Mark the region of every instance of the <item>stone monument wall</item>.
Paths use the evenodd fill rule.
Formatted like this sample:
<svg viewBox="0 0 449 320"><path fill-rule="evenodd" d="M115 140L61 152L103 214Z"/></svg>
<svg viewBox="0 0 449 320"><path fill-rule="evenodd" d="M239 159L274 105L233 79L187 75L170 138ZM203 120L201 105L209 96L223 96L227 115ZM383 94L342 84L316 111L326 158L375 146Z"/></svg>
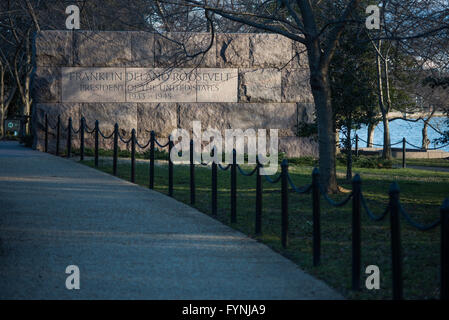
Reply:
<svg viewBox="0 0 449 320"><path fill-rule="evenodd" d="M317 143L313 139L296 137L295 133L298 122L312 122L314 107L309 82L309 73L305 50L287 38L274 34L216 34L212 42L209 34L166 33L160 34L141 32L41 31L35 36L35 69L32 85L35 126L35 147L42 150L44 145L44 115L48 114L50 126L55 126L58 113L65 128L70 116L76 129L79 125L80 119L84 117L89 127L93 128L95 120L99 120L100 128L104 134L111 134L115 122L119 124L122 135L129 138L131 130L135 127L139 143L145 143L149 138L149 131L154 130L159 140L164 141L175 127L191 129L193 120L201 121L203 131L209 127L221 130L232 128L279 129L279 149L291 156L318 155ZM112 148L112 139L104 142L100 139L100 148ZM51 132L49 149L54 149L54 136ZM85 136L87 145L93 147L93 138ZM74 134L74 146L80 145ZM206 54L197 54L208 49ZM61 139L66 137L63 132Z"/></svg>

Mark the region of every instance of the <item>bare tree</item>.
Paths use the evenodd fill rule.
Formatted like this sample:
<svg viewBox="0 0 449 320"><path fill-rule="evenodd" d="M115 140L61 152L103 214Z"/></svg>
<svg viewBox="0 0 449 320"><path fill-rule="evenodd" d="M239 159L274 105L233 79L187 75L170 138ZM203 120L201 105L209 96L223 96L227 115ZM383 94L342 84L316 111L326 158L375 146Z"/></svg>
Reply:
<svg viewBox="0 0 449 320"><path fill-rule="evenodd" d="M66 6L74 3L63 0L56 0L52 1L46 0L39 1L21 0L14 1L6 0L0 3L0 49L2 53L0 69L1 83L2 87L0 88L2 112L2 120L6 117L9 106L15 94L19 96L20 105L18 112L26 118L30 119L32 112L31 80L33 71L32 50L32 39L35 33L43 29L65 29L65 10ZM84 24L91 30L137 30L148 29L151 25L147 20L152 11L150 2L143 0L137 0L132 3L124 0L80 0L74 1L82 11ZM25 128L26 135L31 133L31 121L27 121ZM10 84L11 80L15 82L14 86Z"/></svg>
<svg viewBox="0 0 449 320"><path fill-rule="evenodd" d="M12 81L12 71L8 60L6 56L0 48L0 122L0 139L4 138L6 132L4 126L9 107L14 96L17 88L15 81Z"/></svg>
<svg viewBox="0 0 449 320"><path fill-rule="evenodd" d="M448 67L449 57L448 24L449 11L445 0L425 1L409 0L411 1L383 0L380 3L382 13L381 28L377 31L376 40L371 40L377 55L376 63L378 71L378 89L379 105L384 129L383 134L383 150L382 154L384 158L391 158L390 134L388 114L393 108L398 110L401 106L393 106L391 99L391 83L389 66L391 62L390 49L393 48L414 61L415 67L409 70L409 76L414 77L413 73L422 71L426 64L431 64L440 71ZM424 123L423 135L427 133L427 126L435 111L431 111L426 119L422 119ZM372 143L374 125L368 128L368 144ZM422 79L415 79L414 89L419 87ZM423 140L423 147L427 142L427 135ZM416 94L412 89L409 94ZM408 110L402 110L405 114ZM397 56L392 59L398 60ZM382 50L386 44L386 49Z"/></svg>
<svg viewBox="0 0 449 320"><path fill-rule="evenodd" d="M365 24L365 19L360 19L357 10L362 2L361 0L333 1L319 1L313 2L308 0L256 1L233 1L231 8L226 0L212 5L210 1L192 0L180 1L159 0L164 3L184 7L201 8L223 18L269 32L280 34L306 46L310 72L310 82L315 104L318 128L319 153L320 157L319 162L322 183L328 192L334 192L338 189L337 184L335 162L336 148L334 119L332 118L333 110L330 97L329 76L329 65L342 32L346 24L351 23ZM442 26L437 24L443 14L434 15L435 10L419 13L417 9L407 8L411 3L419 5L419 1L390 1L395 5L389 5L389 11L385 13L389 20L388 28L384 28L384 33L378 37L373 37L373 42L385 39L397 41L406 41L432 35L434 36L448 29L447 23ZM389 113L387 108L391 108L391 99L386 95L385 100L385 114ZM434 23L427 24L422 21L431 16L436 19ZM421 22L418 29L409 29L414 22Z"/></svg>
<svg viewBox="0 0 449 320"><path fill-rule="evenodd" d="M336 152L335 129L331 102L330 87L328 72L330 62L334 54L338 40L346 23L351 19L351 13L359 6L360 0L340 1L334 4L328 1L313 3L307 0L291 1L268 1L264 2L254 1L236 1L233 7L229 7L227 2L212 4L208 1L190 0L179 2L166 0L160 2L185 7L200 8L217 16L258 29L283 35L306 46L308 55L310 74L310 81L312 92L315 102L318 127L318 135L319 145L321 182L328 192L338 192L336 176L336 164L335 160Z"/></svg>
<svg viewBox="0 0 449 320"><path fill-rule="evenodd" d="M229 30L244 32L258 30L280 34L306 47L309 64L311 88L315 103L318 128L321 182L328 192L338 191L336 176L336 151L335 126L329 80L329 66L344 28L349 23L365 24L364 8L360 4L368 4L368 1L358 0L317 1L303 0L244 0L225 1L213 0L163 0L153 1L139 0L131 2L122 0L81 0L76 1L83 13L84 24L91 30L114 30L187 31L191 32L220 30L225 21L229 22ZM429 0L424 2L417 0L391 0L382 2L387 19L381 35L373 37L373 41L384 40L391 40L406 48L416 48L414 41L425 38L440 40L448 31L447 10L444 4L446 0ZM6 10L17 21L12 28L20 31L21 36L29 34L38 28L45 29L56 28L52 21L54 15L61 19L65 14L51 15L56 10L63 10L65 1L39 1L17 0L15 4ZM26 95L27 90L26 79L27 67L19 68L22 72L20 93ZM27 64L27 41L23 41L23 51L16 60ZM62 23L58 20L56 29L61 29ZM33 30L28 33L28 27ZM388 95L385 101L389 103ZM429 52L429 56L435 53Z"/></svg>
<svg viewBox="0 0 449 320"><path fill-rule="evenodd" d="M416 106L405 113L403 117L399 117L391 118L390 121L401 120L412 122L423 122L421 148L426 149L429 147L430 141L428 137L428 128L430 127L442 136L444 131L430 123L431 119L436 115L441 115L445 110L449 108L449 92L445 88L438 86L432 86L426 83L427 76L432 73L430 70L417 70L414 72L416 75L414 81L413 81L407 85L407 90L415 96ZM409 115L415 116L415 119L410 119Z"/></svg>

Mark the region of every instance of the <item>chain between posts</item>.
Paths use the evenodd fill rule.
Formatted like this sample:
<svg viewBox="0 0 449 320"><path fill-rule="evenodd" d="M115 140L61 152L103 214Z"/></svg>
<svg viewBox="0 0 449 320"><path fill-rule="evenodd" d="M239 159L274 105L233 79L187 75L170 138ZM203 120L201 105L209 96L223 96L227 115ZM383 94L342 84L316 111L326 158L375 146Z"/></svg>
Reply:
<svg viewBox="0 0 449 320"><path fill-rule="evenodd" d="M229 164L225 167L221 166L221 164L218 164L218 166L221 170L225 171L229 169L231 166L231 164Z"/></svg>
<svg viewBox="0 0 449 320"><path fill-rule="evenodd" d="M312 190L313 220L313 262L315 266L320 264L321 246L320 213L320 198L322 194L326 201L333 206L339 207L345 205L352 198L352 290L360 290L361 256L361 208L363 207L371 220L380 221L390 212L391 248L393 299L402 299L403 295L402 280L402 264L400 230L400 216L402 215L411 226L420 230L424 231L433 229L440 225L441 229L440 263L441 283L440 296L442 300L449 300L449 199L445 199L440 209L440 219L428 225L422 225L414 221L401 205L399 198L399 188L396 183L392 184L389 191L389 203L382 215L376 216L369 209L361 189L361 179L357 173L352 182L352 193L338 203L329 198L319 182L319 171L315 168L312 174L312 184L299 189L294 184L288 172L288 163L285 158L281 165L281 174L274 180L266 176L268 182L273 183L281 182L281 197L282 213L281 220L281 241L284 248L288 246L288 200L289 186L298 194L306 193ZM257 158L256 166L251 172L246 172L236 163L236 153L233 149L233 162L224 168L214 160L211 167L212 171L211 183L212 195L212 215L217 216L217 174L218 168L225 170L231 168L231 222L235 223L237 219L236 205L237 175L237 169L242 175L250 176L256 173L256 207L255 234L262 234L262 179L261 174L262 166ZM61 119L59 115L56 127L56 154L59 155L60 151L61 127L67 131L67 156L71 157L73 122L69 117L68 127L64 128L61 124ZM156 140L154 132L152 131L150 140L145 147L150 145L150 188L154 187L154 155ZM136 145L140 146L136 138L136 132L133 128L131 138L126 142L131 142L131 181L135 183L135 157ZM113 131L114 141L114 150L113 173L117 174L118 139L121 137L116 123ZM104 136L99 129L99 123L97 119L93 132L95 136L95 166L98 167L99 135ZM81 118L79 131L81 144L81 161L84 157L84 133L89 131L84 118ZM169 195L173 197L173 164L169 157ZM48 115L45 113L45 151L48 151L48 131L50 126L48 122ZM195 198L195 175L193 170L191 174L191 201L193 205ZM193 142L191 143L190 165L194 169ZM173 147L173 143L170 136L168 144L170 154ZM215 146L212 152L212 157L216 151ZM404 137L403 145L407 144Z"/></svg>
<svg viewBox="0 0 449 320"><path fill-rule="evenodd" d="M383 144L370 143L367 141L359 137L358 136L358 140L363 142L367 144L369 144L373 146L383 147ZM399 141L394 143L391 143L387 146L391 146L389 147L402 143L402 140Z"/></svg>
<svg viewBox="0 0 449 320"><path fill-rule="evenodd" d="M157 139L155 139L155 143L161 148L165 148L165 147L170 145L170 137L169 140L166 144L160 144Z"/></svg>

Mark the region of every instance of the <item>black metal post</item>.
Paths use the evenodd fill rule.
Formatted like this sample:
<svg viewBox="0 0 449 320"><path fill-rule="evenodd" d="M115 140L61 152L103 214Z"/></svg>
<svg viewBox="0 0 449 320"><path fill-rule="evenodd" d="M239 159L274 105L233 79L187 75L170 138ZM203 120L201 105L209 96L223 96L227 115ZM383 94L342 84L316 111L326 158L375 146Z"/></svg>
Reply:
<svg viewBox="0 0 449 320"><path fill-rule="evenodd" d="M440 300L449 300L449 198L446 198L442 204L440 211L441 215L441 262L440 271L441 277Z"/></svg>
<svg viewBox="0 0 449 320"><path fill-rule="evenodd" d="M359 290L360 288L361 257L361 179L359 174L356 174L352 182L353 187L352 210L352 290Z"/></svg>
<svg viewBox="0 0 449 320"><path fill-rule="evenodd" d="M256 159L256 163L257 167L256 172L256 204L255 225L255 234L258 235L262 234L262 182L261 169L261 165L257 156Z"/></svg>
<svg viewBox="0 0 449 320"><path fill-rule="evenodd" d="M71 156L72 137L72 118L70 117L68 121L67 136L67 158L70 158Z"/></svg>
<svg viewBox="0 0 449 320"><path fill-rule="evenodd" d="M284 249L288 246L288 163L287 159L284 159L281 164L281 188L282 206L281 229L281 242Z"/></svg>
<svg viewBox="0 0 449 320"><path fill-rule="evenodd" d="M403 137L402 150L402 168L406 168L406 139L407 138Z"/></svg>
<svg viewBox="0 0 449 320"><path fill-rule="evenodd" d="M135 129L132 129L131 135L131 182L134 183L135 181L135 161L136 143L136 133Z"/></svg>
<svg viewBox="0 0 449 320"><path fill-rule="evenodd" d="M154 131L151 131L150 136L150 163L149 182L149 188L152 189L154 188L154 171L155 151L155 135Z"/></svg>
<svg viewBox="0 0 449 320"><path fill-rule="evenodd" d="M85 119L86 118L82 117L80 123L80 159L81 161L84 160L85 148Z"/></svg>
<svg viewBox="0 0 449 320"><path fill-rule="evenodd" d="M212 197L211 205L212 215L215 216L217 215L217 164L215 161L216 147L214 146L212 153L213 158L211 171L212 175L211 183L212 183L211 189L212 189L211 197Z"/></svg>
<svg viewBox="0 0 449 320"><path fill-rule="evenodd" d="M98 167L98 163L99 145L99 123L97 119L95 122L94 134L95 138L95 161L95 167Z"/></svg>
<svg viewBox="0 0 449 320"><path fill-rule="evenodd" d="M359 149L358 147L359 143L359 139L358 134L356 134L355 145L355 154L358 158L359 154Z"/></svg>
<svg viewBox="0 0 449 320"><path fill-rule="evenodd" d="M47 153L48 151L48 116L49 115L45 114L45 135L44 152Z"/></svg>
<svg viewBox="0 0 449 320"><path fill-rule="evenodd" d="M117 123L115 123L114 128L113 147L113 175L116 176L117 176L117 171L118 153L118 141L119 127Z"/></svg>
<svg viewBox="0 0 449 320"><path fill-rule="evenodd" d="M232 156L233 158L231 166L231 223L236 223L237 221L237 211L236 204L237 174L236 151L235 148L234 150L233 148L233 154Z"/></svg>
<svg viewBox="0 0 449 320"><path fill-rule="evenodd" d="M320 263L321 244L320 223L320 200L319 177L319 171L316 167L312 173L312 194L313 216L313 265L317 267Z"/></svg>
<svg viewBox="0 0 449 320"><path fill-rule="evenodd" d="M392 182L389 192L390 202L389 201L390 209L391 242L392 262L392 271L393 293L393 300L402 300L402 269L401 246L400 239L399 206L399 188L396 182Z"/></svg>
<svg viewBox="0 0 449 320"><path fill-rule="evenodd" d="M56 136L57 134L56 143L56 156L59 156L60 140L60 124L61 126L60 121L61 123L60 115L58 115L57 122L57 132Z"/></svg>
<svg viewBox="0 0 449 320"><path fill-rule="evenodd" d="M193 206L195 203L195 174L194 155L194 143L192 138L190 141L190 188L190 202Z"/></svg>
<svg viewBox="0 0 449 320"><path fill-rule="evenodd" d="M173 163L171 159L171 152L174 144L171 138L171 136L169 136L169 181L168 192L170 197L174 196L173 195Z"/></svg>

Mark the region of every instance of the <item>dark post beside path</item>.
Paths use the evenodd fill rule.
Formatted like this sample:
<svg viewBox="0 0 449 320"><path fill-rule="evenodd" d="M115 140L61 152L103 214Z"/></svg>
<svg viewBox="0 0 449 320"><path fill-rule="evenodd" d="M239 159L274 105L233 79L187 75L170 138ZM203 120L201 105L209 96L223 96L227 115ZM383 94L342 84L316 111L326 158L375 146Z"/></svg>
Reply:
<svg viewBox="0 0 449 320"><path fill-rule="evenodd" d="M281 229L281 242L284 249L288 246L288 163L287 159L284 159L281 164L281 188L282 206Z"/></svg>
<svg viewBox="0 0 449 320"><path fill-rule="evenodd" d="M355 154L358 158L359 154L359 146L358 148L359 142L359 138L357 134L356 133L355 142Z"/></svg>
<svg viewBox="0 0 449 320"><path fill-rule="evenodd" d="M257 168L256 171L256 204L255 225L255 234L259 236L262 232L262 186L261 165L259 161L259 158L257 156L256 161Z"/></svg>
<svg viewBox="0 0 449 320"><path fill-rule="evenodd" d="M217 164L215 161L216 149L215 145L212 151L212 158L213 156L211 172L212 176L211 181L211 198L212 196L211 207L212 215L215 216L217 215Z"/></svg>
<svg viewBox="0 0 449 320"><path fill-rule="evenodd" d="M60 129L61 123L60 115L58 115L57 121L57 125L56 142L56 156L59 156L60 140Z"/></svg>
<svg viewBox="0 0 449 320"><path fill-rule="evenodd" d="M406 139L407 138L403 137L402 144L402 168L406 168Z"/></svg>
<svg viewBox="0 0 449 320"><path fill-rule="evenodd" d="M67 158L69 158L71 157L71 153L72 137L72 118L70 117L68 121L67 134Z"/></svg>
<svg viewBox="0 0 449 320"><path fill-rule="evenodd" d="M352 184L353 185L352 208L352 290L359 290L360 288L361 257L361 179L358 173L354 176Z"/></svg>
<svg viewBox="0 0 449 320"><path fill-rule="evenodd" d="M233 148L232 160L231 169L231 219L231 223L236 223L237 221L237 216L236 199L237 179L236 173L237 173L236 152L235 148L234 150Z"/></svg>
<svg viewBox="0 0 449 320"><path fill-rule="evenodd" d="M154 188L154 167L155 153L154 155L155 149L155 134L153 130L152 130L150 134L150 169L149 176L149 188L152 189Z"/></svg>
<svg viewBox="0 0 449 320"><path fill-rule="evenodd" d="M95 138L95 167L98 167L98 163L99 143L99 123L97 119L95 122L94 134Z"/></svg>
<svg viewBox="0 0 449 320"><path fill-rule="evenodd" d="M113 146L113 175L116 176L117 176L117 170L118 152L118 130L119 128L117 123L115 123L114 127Z"/></svg>
<svg viewBox="0 0 449 320"><path fill-rule="evenodd" d="M319 170L315 167L312 174L312 194L313 216L313 265L317 267L320 263L320 249L321 245L320 226L320 201L319 178Z"/></svg>
<svg viewBox="0 0 449 320"><path fill-rule="evenodd" d="M45 114L45 139L44 152L47 153L48 151L48 116L49 115Z"/></svg>
<svg viewBox="0 0 449 320"><path fill-rule="evenodd" d="M396 182L393 182L390 187L389 194L390 199L389 203L390 209L391 240L392 264L393 300L402 300L402 276L401 245L400 241L399 202L399 188Z"/></svg>
<svg viewBox="0 0 449 320"><path fill-rule="evenodd" d="M135 183L135 162L136 144L136 133L135 129L132 129L131 136L131 182L134 183Z"/></svg>
<svg viewBox="0 0 449 320"><path fill-rule="evenodd" d="M190 201L191 205L194 205L195 203L195 174L194 155L194 143L192 138L190 141L190 154L189 152L190 158Z"/></svg>
<svg viewBox="0 0 449 320"><path fill-rule="evenodd" d="M173 142L171 136L169 136L169 175L169 179L168 194L171 198L173 195L173 163L171 159L171 153L173 146Z"/></svg>
<svg viewBox="0 0 449 320"><path fill-rule="evenodd" d="M442 300L449 300L449 198L446 198L442 204L440 211L441 215L441 253L440 251L441 258L440 275L441 279L440 298Z"/></svg>
<svg viewBox="0 0 449 320"><path fill-rule="evenodd" d="M80 121L80 160L82 161L84 160L85 148L85 119L83 116Z"/></svg>

